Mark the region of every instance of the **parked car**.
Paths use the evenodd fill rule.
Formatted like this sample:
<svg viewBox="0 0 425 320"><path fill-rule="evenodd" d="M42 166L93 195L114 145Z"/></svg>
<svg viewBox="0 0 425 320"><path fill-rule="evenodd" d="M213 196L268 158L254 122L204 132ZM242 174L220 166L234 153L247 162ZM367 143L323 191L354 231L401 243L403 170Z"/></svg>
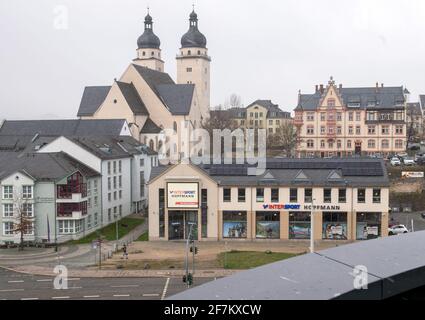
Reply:
<svg viewBox="0 0 425 320"><path fill-rule="evenodd" d="M421 216L424 220L425 218L425 213L421 213Z"/></svg>
<svg viewBox="0 0 425 320"><path fill-rule="evenodd" d="M425 145L425 141L421 141L420 143L421 145Z"/></svg>
<svg viewBox="0 0 425 320"><path fill-rule="evenodd" d="M424 157L425 153L421 152L417 153L416 153L414 157L414 159L415 161L422 157Z"/></svg>
<svg viewBox="0 0 425 320"><path fill-rule="evenodd" d="M404 157L403 160L403 164L407 166L410 166L415 165L415 161L414 160L412 157Z"/></svg>
<svg viewBox="0 0 425 320"><path fill-rule="evenodd" d="M408 149L413 151L420 150L420 145L413 145L409 147L408 148Z"/></svg>
<svg viewBox="0 0 425 320"><path fill-rule="evenodd" d="M416 160L416 164L421 165L425 165L425 157L421 157Z"/></svg>
<svg viewBox="0 0 425 320"><path fill-rule="evenodd" d="M404 234L409 232L407 228L403 225L395 225L390 227L389 226L388 233L389 235L393 235Z"/></svg>
<svg viewBox="0 0 425 320"><path fill-rule="evenodd" d="M401 164L400 159L396 157L393 157L390 162L391 165L394 166L400 166Z"/></svg>

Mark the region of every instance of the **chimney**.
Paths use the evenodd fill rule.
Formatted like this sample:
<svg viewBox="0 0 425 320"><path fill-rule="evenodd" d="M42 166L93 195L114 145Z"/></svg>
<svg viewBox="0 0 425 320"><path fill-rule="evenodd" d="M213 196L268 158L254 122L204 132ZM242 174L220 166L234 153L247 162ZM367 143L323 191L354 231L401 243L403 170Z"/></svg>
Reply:
<svg viewBox="0 0 425 320"><path fill-rule="evenodd" d="M318 85L315 85L315 91L317 94L318 90Z"/></svg>
<svg viewBox="0 0 425 320"><path fill-rule="evenodd" d="M384 88L384 84L382 82L381 84L381 88Z"/></svg>
<svg viewBox="0 0 425 320"><path fill-rule="evenodd" d="M339 84L339 89L342 89L343 85L341 84Z"/></svg>
<svg viewBox="0 0 425 320"><path fill-rule="evenodd" d="M320 92L322 95L324 91L324 87L323 84L320 84Z"/></svg>
<svg viewBox="0 0 425 320"><path fill-rule="evenodd" d="M376 82L375 92L378 93L379 85L379 84L380 83Z"/></svg>

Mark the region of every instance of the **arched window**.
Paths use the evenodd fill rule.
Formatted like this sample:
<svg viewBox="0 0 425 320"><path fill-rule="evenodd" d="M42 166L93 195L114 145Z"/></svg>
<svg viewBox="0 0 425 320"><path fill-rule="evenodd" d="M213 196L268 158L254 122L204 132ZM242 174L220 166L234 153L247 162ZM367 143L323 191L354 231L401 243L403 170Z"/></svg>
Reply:
<svg viewBox="0 0 425 320"><path fill-rule="evenodd" d="M149 146L153 151L154 149L154 141L152 138L149 142Z"/></svg>
<svg viewBox="0 0 425 320"><path fill-rule="evenodd" d="M191 55L191 50L188 50L188 55Z"/></svg>
<svg viewBox="0 0 425 320"><path fill-rule="evenodd" d="M199 49L198 51L198 55L201 55L201 51Z"/></svg>
<svg viewBox="0 0 425 320"><path fill-rule="evenodd" d="M321 140L321 148L324 148L325 146L325 140Z"/></svg>
<svg viewBox="0 0 425 320"><path fill-rule="evenodd" d="M174 120L173 125L173 129L177 134L177 124Z"/></svg>
<svg viewBox="0 0 425 320"><path fill-rule="evenodd" d="M395 141L395 148L399 149L403 149L404 147L403 140L398 139L396 140Z"/></svg>
<svg viewBox="0 0 425 320"><path fill-rule="evenodd" d="M314 148L314 141L312 140L307 140L307 148Z"/></svg>
<svg viewBox="0 0 425 320"><path fill-rule="evenodd" d="M145 51L143 51L142 54L142 56L145 56Z"/></svg>
<svg viewBox="0 0 425 320"><path fill-rule="evenodd" d="M161 139L158 143L158 151L160 151L163 144L162 140Z"/></svg>
<svg viewBox="0 0 425 320"><path fill-rule="evenodd" d="M151 55L152 56L154 56L154 52L152 50Z"/></svg>
<svg viewBox="0 0 425 320"><path fill-rule="evenodd" d="M376 145L375 140L368 140L368 148L371 148L372 149L376 147Z"/></svg>

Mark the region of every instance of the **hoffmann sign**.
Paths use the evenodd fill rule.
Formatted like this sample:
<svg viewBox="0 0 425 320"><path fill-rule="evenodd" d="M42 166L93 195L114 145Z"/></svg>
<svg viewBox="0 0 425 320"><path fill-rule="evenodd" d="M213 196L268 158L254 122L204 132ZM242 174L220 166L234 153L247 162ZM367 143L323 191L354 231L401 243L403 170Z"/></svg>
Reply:
<svg viewBox="0 0 425 320"><path fill-rule="evenodd" d="M324 204L316 205L306 204L308 205L292 204L263 204L263 209L268 210L337 210L335 211L341 210L341 209L339 205L330 205Z"/></svg>
<svg viewBox="0 0 425 320"><path fill-rule="evenodd" d="M185 208L198 208L199 204L199 188L198 183L167 183L167 202L168 208L174 209Z"/></svg>

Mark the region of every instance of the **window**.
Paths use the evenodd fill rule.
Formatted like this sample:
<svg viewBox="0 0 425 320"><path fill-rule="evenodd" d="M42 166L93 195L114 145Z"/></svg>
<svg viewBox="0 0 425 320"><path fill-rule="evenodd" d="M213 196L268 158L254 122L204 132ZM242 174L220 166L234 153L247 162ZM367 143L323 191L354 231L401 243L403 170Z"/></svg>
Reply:
<svg viewBox="0 0 425 320"><path fill-rule="evenodd" d="M331 190L330 188L326 188L323 190L324 194L324 203L331 203L332 198L331 195Z"/></svg>
<svg viewBox="0 0 425 320"><path fill-rule="evenodd" d="M360 126L356 126L356 135L360 135L361 133L361 127Z"/></svg>
<svg viewBox="0 0 425 320"><path fill-rule="evenodd" d="M264 202L264 188L256 188L256 202Z"/></svg>
<svg viewBox="0 0 425 320"><path fill-rule="evenodd" d="M360 203L365 203L365 189L357 189L357 202Z"/></svg>
<svg viewBox="0 0 425 320"><path fill-rule="evenodd" d="M191 67L187 67L189 68L186 68L187 73L188 72L192 72L192 68Z"/></svg>
<svg viewBox="0 0 425 320"><path fill-rule="evenodd" d="M108 174L111 174L111 164L109 161L107 164L108 169L106 170L108 170Z"/></svg>
<svg viewBox="0 0 425 320"><path fill-rule="evenodd" d="M88 200L87 204L88 208L91 208L92 206L91 198L88 198Z"/></svg>
<svg viewBox="0 0 425 320"><path fill-rule="evenodd" d="M383 127L382 125L382 134L389 134L389 126L388 125L384 125Z"/></svg>
<svg viewBox="0 0 425 320"><path fill-rule="evenodd" d="M113 196L114 200L117 200L117 191L114 191Z"/></svg>
<svg viewBox="0 0 425 320"><path fill-rule="evenodd" d="M59 233L62 234L73 234L74 232L74 220L59 220L58 223L59 229Z"/></svg>
<svg viewBox="0 0 425 320"><path fill-rule="evenodd" d="M93 193L96 194L97 194L98 182L97 180L94 180L93 186L94 184Z"/></svg>
<svg viewBox="0 0 425 320"><path fill-rule="evenodd" d="M343 134L342 133L342 127L341 126L337 126L336 134L337 133L339 135Z"/></svg>
<svg viewBox="0 0 425 320"><path fill-rule="evenodd" d="M404 147L404 145L403 140L401 140L397 139L396 141L395 139L395 148L398 149L403 149Z"/></svg>
<svg viewBox="0 0 425 320"><path fill-rule="evenodd" d="M13 199L13 186L3 186L3 199Z"/></svg>
<svg viewBox="0 0 425 320"><path fill-rule="evenodd" d="M356 112L356 121L360 121L361 119L361 113L360 112Z"/></svg>
<svg viewBox="0 0 425 320"><path fill-rule="evenodd" d="M111 190L111 177L108 177L108 190Z"/></svg>
<svg viewBox="0 0 425 320"><path fill-rule="evenodd" d="M94 226L97 226L98 224L98 213L94 213Z"/></svg>
<svg viewBox="0 0 425 320"><path fill-rule="evenodd" d="M89 230L92 226L92 217L90 214L87 218L87 227Z"/></svg>
<svg viewBox="0 0 425 320"><path fill-rule="evenodd" d="M339 189L338 196L338 202L341 203L346 203L346 189Z"/></svg>
<svg viewBox="0 0 425 320"><path fill-rule="evenodd" d="M305 189L304 198L304 202L309 203L313 202L312 201L312 190L311 188L307 188Z"/></svg>
<svg viewBox="0 0 425 320"><path fill-rule="evenodd" d="M325 146L325 140L321 140L320 144L321 148L324 148Z"/></svg>
<svg viewBox="0 0 425 320"><path fill-rule="evenodd" d="M206 189L202 189L201 192L201 236L205 239L208 235L207 229L208 221L208 190Z"/></svg>
<svg viewBox="0 0 425 320"><path fill-rule="evenodd" d="M380 203L381 201L381 189L373 189L373 203Z"/></svg>
<svg viewBox="0 0 425 320"><path fill-rule="evenodd" d="M31 199L32 197L32 186L23 186L23 191L22 195L23 199Z"/></svg>
<svg viewBox="0 0 425 320"><path fill-rule="evenodd" d="M268 212L256 211L256 238L265 239L280 239L280 215L279 211L272 212Z"/></svg>
<svg viewBox="0 0 425 320"><path fill-rule="evenodd" d="M145 164L145 160L144 159L140 159L140 167L143 167Z"/></svg>
<svg viewBox="0 0 425 320"><path fill-rule="evenodd" d="M326 127L325 126L321 126L320 129L320 131L322 135L326 133Z"/></svg>
<svg viewBox="0 0 425 320"><path fill-rule="evenodd" d="M279 189L277 188L272 188L271 191L271 201L272 203L276 203L279 202Z"/></svg>
<svg viewBox="0 0 425 320"><path fill-rule="evenodd" d="M14 210L13 205L14 204L4 204L3 207L3 217L13 217Z"/></svg>
<svg viewBox="0 0 425 320"><path fill-rule="evenodd" d="M280 120L276 120L275 123L276 121L276 125L280 125Z"/></svg>
<svg viewBox="0 0 425 320"><path fill-rule="evenodd" d="M122 217L122 205L119 205L118 210L119 216Z"/></svg>
<svg viewBox="0 0 425 320"><path fill-rule="evenodd" d="M325 112L321 112L320 115L320 120L322 121L326 121L326 113Z"/></svg>
<svg viewBox="0 0 425 320"><path fill-rule="evenodd" d="M145 196L145 182L144 171L140 171L140 196L143 197Z"/></svg>
<svg viewBox="0 0 425 320"><path fill-rule="evenodd" d="M113 172L115 175L117 167L116 161L113 161Z"/></svg>
<svg viewBox="0 0 425 320"><path fill-rule="evenodd" d="M238 188L238 202L245 202L246 200L246 189L244 188Z"/></svg>
<svg viewBox="0 0 425 320"><path fill-rule="evenodd" d="M368 140L368 148L373 149L376 147L376 143L375 140Z"/></svg>
<svg viewBox="0 0 425 320"><path fill-rule="evenodd" d="M122 199L122 190L119 190L119 199Z"/></svg>
<svg viewBox="0 0 425 320"><path fill-rule="evenodd" d="M115 175L113 178L113 188L116 189L117 187L117 178Z"/></svg>
<svg viewBox="0 0 425 320"><path fill-rule="evenodd" d="M291 203L298 202L298 189L296 188L290 188L290 201Z"/></svg>
<svg viewBox="0 0 425 320"><path fill-rule="evenodd" d="M271 135L273 132L273 128L269 128L268 130Z"/></svg>
<svg viewBox="0 0 425 320"><path fill-rule="evenodd" d="M118 172L121 173L122 171L122 162L120 159L118 162Z"/></svg>
<svg viewBox="0 0 425 320"><path fill-rule="evenodd" d="M388 149L389 147L389 140L385 139L383 141L382 139L381 145L382 149Z"/></svg>
<svg viewBox="0 0 425 320"><path fill-rule="evenodd" d="M337 121L342 121L342 113L341 112L337 112Z"/></svg>
<svg viewBox="0 0 425 320"><path fill-rule="evenodd" d="M122 186L122 176L119 176L119 188L123 187Z"/></svg>
<svg viewBox="0 0 425 320"><path fill-rule="evenodd" d="M98 197L96 196L94 196L94 205L95 207L98 206Z"/></svg>
<svg viewBox="0 0 425 320"><path fill-rule="evenodd" d="M349 112L349 121L353 121L353 112Z"/></svg>
<svg viewBox="0 0 425 320"><path fill-rule="evenodd" d="M328 99L328 102L327 100L328 107L335 107L335 99L331 98L333 99Z"/></svg>
<svg viewBox="0 0 425 320"><path fill-rule="evenodd" d="M311 226L310 219L311 213L309 212L289 212L289 238L292 239L309 239L310 237L310 232Z"/></svg>
<svg viewBox="0 0 425 320"><path fill-rule="evenodd" d="M308 112L307 115L307 121L314 121L314 113L312 112Z"/></svg>
<svg viewBox="0 0 425 320"><path fill-rule="evenodd" d="M231 202L231 189L229 188L224 188L223 191L223 202Z"/></svg>
<svg viewBox="0 0 425 320"><path fill-rule="evenodd" d="M352 143L351 140L347 140L347 148L351 148L352 147Z"/></svg>
<svg viewBox="0 0 425 320"><path fill-rule="evenodd" d="M111 222L112 218L112 210L110 207L108 210L108 222Z"/></svg>
<svg viewBox="0 0 425 320"><path fill-rule="evenodd" d="M368 134L371 135L375 134L376 132L376 127L374 126L368 126Z"/></svg>
<svg viewBox="0 0 425 320"><path fill-rule="evenodd" d="M353 126L349 126L349 130L348 131L349 135L352 135L353 133Z"/></svg>
<svg viewBox="0 0 425 320"><path fill-rule="evenodd" d="M403 134L403 125L396 125L395 128L395 133L398 134Z"/></svg>
<svg viewBox="0 0 425 320"><path fill-rule="evenodd" d="M3 235L13 235L14 226L13 222L4 222L3 225Z"/></svg>
<svg viewBox="0 0 425 320"><path fill-rule="evenodd" d="M111 193L108 193L108 201L111 201L112 197L111 199Z"/></svg>
<svg viewBox="0 0 425 320"><path fill-rule="evenodd" d="M309 135L313 135L314 133L314 127L312 126L308 126L307 129L307 134Z"/></svg>
<svg viewBox="0 0 425 320"><path fill-rule="evenodd" d="M342 144L341 140L337 140L337 148L340 149L342 148Z"/></svg>
<svg viewBox="0 0 425 320"><path fill-rule="evenodd" d="M223 211L223 238L247 238L247 211Z"/></svg>
<svg viewBox="0 0 425 320"><path fill-rule="evenodd" d="M312 140L307 140L307 148L314 148L314 141Z"/></svg>
<svg viewBox="0 0 425 320"><path fill-rule="evenodd" d="M333 147L333 141L329 141L328 144L328 146L331 150Z"/></svg>
<svg viewBox="0 0 425 320"><path fill-rule="evenodd" d="M322 239L343 240L347 239L347 212L323 212L322 217Z"/></svg>

